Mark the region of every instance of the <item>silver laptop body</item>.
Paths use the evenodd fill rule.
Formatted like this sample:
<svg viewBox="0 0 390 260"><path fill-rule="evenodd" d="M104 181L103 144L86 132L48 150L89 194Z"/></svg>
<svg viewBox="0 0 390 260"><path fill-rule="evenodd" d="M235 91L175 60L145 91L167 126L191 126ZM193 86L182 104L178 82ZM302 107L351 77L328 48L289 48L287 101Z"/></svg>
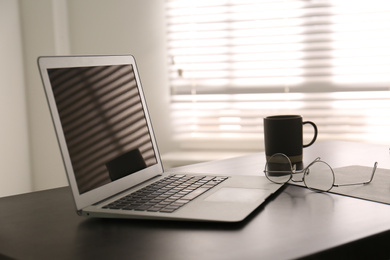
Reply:
<svg viewBox="0 0 390 260"><path fill-rule="evenodd" d="M119 55L115 56L72 56L38 57L38 64L52 117L69 183L72 191L78 215L94 217L205 221L236 222L243 220L281 186L270 182L263 176L248 176L232 175L222 182L173 212L128 210L108 208L107 205L171 174L164 172L141 85L134 57L130 55Z"/></svg>

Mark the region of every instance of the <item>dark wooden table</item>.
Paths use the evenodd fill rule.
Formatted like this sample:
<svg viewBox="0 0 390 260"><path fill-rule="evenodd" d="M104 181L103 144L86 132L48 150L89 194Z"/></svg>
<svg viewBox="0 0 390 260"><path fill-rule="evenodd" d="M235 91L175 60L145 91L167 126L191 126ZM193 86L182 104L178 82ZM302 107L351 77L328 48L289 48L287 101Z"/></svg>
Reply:
<svg viewBox="0 0 390 260"><path fill-rule="evenodd" d="M77 216L75 212L70 191L67 187L2 198L0 200L0 259L99 259L203 259L289 259L296 258L319 259L339 258L358 259L390 259L390 209L389 205L327 193L316 193L304 188L286 185L270 202L258 209L244 222L235 224L105 219L90 219ZM305 150L305 161L320 156L334 167L356 164L371 166L374 160L379 161L379 167L390 169L389 147L384 146L341 142L323 142ZM204 172L240 174L261 174L265 163L264 154L260 153L242 157L193 165L175 169L170 171Z"/></svg>

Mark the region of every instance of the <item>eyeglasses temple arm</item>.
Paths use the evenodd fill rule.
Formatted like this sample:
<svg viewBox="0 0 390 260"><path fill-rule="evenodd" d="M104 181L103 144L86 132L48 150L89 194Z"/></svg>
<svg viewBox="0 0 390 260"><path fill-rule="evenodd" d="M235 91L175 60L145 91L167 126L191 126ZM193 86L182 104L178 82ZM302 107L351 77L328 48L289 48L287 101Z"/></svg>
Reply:
<svg viewBox="0 0 390 260"><path fill-rule="evenodd" d="M334 187L347 186L357 185L368 184L373 181L374 175L375 173L377 168L378 162L375 162L374 165L371 176L369 181L357 183L343 184L335 184L333 185Z"/></svg>
<svg viewBox="0 0 390 260"><path fill-rule="evenodd" d="M309 164L307 164L309 165L302 170L304 171L310 167L310 166L319 161L321 161L321 159L322 158L318 157Z"/></svg>

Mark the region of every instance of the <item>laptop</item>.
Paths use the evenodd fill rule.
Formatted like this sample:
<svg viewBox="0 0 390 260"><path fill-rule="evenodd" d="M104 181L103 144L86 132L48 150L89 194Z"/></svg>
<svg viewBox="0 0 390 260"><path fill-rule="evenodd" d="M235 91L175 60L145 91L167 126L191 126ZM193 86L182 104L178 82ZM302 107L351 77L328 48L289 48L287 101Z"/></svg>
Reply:
<svg viewBox="0 0 390 260"><path fill-rule="evenodd" d="M255 176L227 175L172 173L164 172L134 57L130 55L115 55L113 56L68 56L38 57L38 64L69 184L73 195L77 213L83 216L104 218L158 219L196 221L240 222L244 219L279 189L280 185L269 182L264 176Z"/></svg>

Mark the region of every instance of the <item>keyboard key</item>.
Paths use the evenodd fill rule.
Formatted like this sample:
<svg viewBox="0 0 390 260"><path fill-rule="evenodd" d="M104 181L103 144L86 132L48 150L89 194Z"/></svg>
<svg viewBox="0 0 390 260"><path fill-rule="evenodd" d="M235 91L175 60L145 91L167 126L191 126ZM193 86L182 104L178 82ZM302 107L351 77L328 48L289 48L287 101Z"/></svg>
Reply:
<svg viewBox="0 0 390 260"><path fill-rule="evenodd" d="M207 188L199 188L195 190L183 197L180 199L187 200L192 200L202 194L208 190L210 189Z"/></svg>

